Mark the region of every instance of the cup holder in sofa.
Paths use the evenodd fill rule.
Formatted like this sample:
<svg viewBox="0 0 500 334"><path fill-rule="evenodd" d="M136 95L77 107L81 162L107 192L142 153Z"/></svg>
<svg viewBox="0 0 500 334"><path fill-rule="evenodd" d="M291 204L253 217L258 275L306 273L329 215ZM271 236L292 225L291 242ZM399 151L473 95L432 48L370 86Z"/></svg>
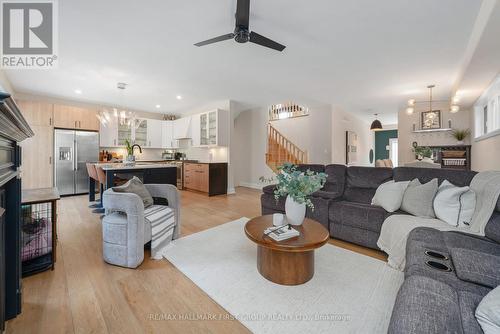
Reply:
<svg viewBox="0 0 500 334"><path fill-rule="evenodd" d="M445 255L441 253L435 251L427 250L426 249L425 254L429 257L441 260L448 260L448 257Z"/></svg>
<svg viewBox="0 0 500 334"><path fill-rule="evenodd" d="M452 270L451 268L444 264L439 262L433 261L426 261L425 264L434 269L446 272L451 272Z"/></svg>

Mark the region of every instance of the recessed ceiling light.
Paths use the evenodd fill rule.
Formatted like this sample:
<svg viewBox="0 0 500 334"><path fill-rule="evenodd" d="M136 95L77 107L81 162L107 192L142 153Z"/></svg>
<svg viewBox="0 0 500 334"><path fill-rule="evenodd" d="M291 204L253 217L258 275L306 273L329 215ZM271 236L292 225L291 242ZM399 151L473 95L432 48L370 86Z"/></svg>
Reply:
<svg viewBox="0 0 500 334"><path fill-rule="evenodd" d="M158 109L162 106L158 104L154 107L156 107Z"/></svg>
<svg viewBox="0 0 500 334"><path fill-rule="evenodd" d="M82 94L82 90L78 89L76 89L73 91L77 94Z"/></svg>
<svg viewBox="0 0 500 334"><path fill-rule="evenodd" d="M176 97L179 101L180 100L183 98L181 95L177 95Z"/></svg>

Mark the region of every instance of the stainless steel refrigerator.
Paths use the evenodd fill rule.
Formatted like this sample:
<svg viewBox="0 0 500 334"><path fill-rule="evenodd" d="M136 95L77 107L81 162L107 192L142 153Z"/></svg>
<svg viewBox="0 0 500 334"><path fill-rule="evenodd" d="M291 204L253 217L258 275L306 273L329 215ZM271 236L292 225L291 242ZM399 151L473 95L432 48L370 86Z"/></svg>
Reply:
<svg viewBox="0 0 500 334"><path fill-rule="evenodd" d="M99 149L99 136L97 132L69 130L56 129L55 132L55 183L58 190L61 195L83 194L89 192L89 183L86 162L94 162L98 161Z"/></svg>

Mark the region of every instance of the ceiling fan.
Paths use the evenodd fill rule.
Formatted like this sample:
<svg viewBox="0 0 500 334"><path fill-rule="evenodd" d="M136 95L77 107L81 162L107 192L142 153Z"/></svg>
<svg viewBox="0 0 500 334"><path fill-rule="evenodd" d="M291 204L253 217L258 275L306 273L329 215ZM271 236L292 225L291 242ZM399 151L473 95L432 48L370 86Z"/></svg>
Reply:
<svg viewBox="0 0 500 334"><path fill-rule="evenodd" d="M250 0L237 0L237 8L235 16L236 20L234 32L220 36L194 44L194 45L199 47L227 40L232 39L239 43L245 43L249 42L253 43L279 51L283 51L287 47L261 35L249 30L249 22Z"/></svg>

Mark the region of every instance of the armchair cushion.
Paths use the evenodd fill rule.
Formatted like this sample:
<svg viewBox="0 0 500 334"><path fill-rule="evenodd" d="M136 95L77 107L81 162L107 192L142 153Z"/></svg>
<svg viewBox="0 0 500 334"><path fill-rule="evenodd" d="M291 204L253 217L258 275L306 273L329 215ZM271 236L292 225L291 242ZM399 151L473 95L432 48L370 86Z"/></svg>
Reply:
<svg viewBox="0 0 500 334"><path fill-rule="evenodd" d="M134 176L131 180L121 186L113 187L113 191L121 193L133 193L139 196L143 202L144 208L146 208L153 205L153 198L139 178Z"/></svg>

